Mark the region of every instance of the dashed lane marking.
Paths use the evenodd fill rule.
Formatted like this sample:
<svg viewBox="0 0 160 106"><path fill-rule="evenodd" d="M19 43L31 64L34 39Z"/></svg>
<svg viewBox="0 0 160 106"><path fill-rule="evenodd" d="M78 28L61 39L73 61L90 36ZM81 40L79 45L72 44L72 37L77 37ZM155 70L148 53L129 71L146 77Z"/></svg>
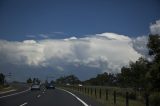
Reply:
<svg viewBox="0 0 160 106"><path fill-rule="evenodd" d="M37 98L38 98L42 95L38 95Z"/></svg>
<svg viewBox="0 0 160 106"><path fill-rule="evenodd" d="M26 101L25 103L24 103L18 106L24 106L28 104Z"/></svg>

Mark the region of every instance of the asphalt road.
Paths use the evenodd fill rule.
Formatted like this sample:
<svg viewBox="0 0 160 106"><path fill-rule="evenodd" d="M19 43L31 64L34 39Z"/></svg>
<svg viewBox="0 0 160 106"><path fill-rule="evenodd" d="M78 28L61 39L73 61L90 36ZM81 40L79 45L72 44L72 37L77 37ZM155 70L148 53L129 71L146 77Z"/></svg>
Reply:
<svg viewBox="0 0 160 106"><path fill-rule="evenodd" d="M0 98L7 95L11 95L15 93L24 91L29 88L29 85L28 84L20 83L11 83L10 85L11 89L7 91L1 92L0 93Z"/></svg>
<svg viewBox="0 0 160 106"><path fill-rule="evenodd" d="M39 91L29 91L31 90L20 91L23 93L12 95L13 94L8 94L13 96L1 97L0 98L0 106L101 106L101 105L93 100L82 95L76 94L75 94L58 89L47 89L43 90L43 89Z"/></svg>

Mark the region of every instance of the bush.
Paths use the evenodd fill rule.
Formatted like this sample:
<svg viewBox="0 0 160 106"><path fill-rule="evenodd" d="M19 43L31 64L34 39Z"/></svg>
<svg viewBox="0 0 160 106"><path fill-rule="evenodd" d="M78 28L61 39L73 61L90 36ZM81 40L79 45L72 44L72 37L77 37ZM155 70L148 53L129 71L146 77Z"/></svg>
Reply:
<svg viewBox="0 0 160 106"><path fill-rule="evenodd" d="M134 92L130 92L129 94L129 98L135 100L136 100L136 93Z"/></svg>
<svg viewBox="0 0 160 106"><path fill-rule="evenodd" d="M0 74L0 85L3 85L5 82L5 75L1 73Z"/></svg>
<svg viewBox="0 0 160 106"><path fill-rule="evenodd" d="M160 106L160 92L159 92L152 94L150 97L150 102L151 106Z"/></svg>

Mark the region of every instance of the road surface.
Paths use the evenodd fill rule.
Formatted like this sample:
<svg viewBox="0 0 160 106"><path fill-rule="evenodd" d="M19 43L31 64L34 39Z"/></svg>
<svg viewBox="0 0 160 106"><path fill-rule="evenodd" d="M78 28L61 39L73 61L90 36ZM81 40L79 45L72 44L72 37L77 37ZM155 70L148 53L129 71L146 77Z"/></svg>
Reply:
<svg viewBox="0 0 160 106"><path fill-rule="evenodd" d="M75 94L62 90L55 88L57 89L48 89L37 91L33 91L27 90L19 92L15 92L12 94L10 93L11 96L6 95L0 96L0 106L101 106L101 105L90 98L84 96L79 94Z"/></svg>

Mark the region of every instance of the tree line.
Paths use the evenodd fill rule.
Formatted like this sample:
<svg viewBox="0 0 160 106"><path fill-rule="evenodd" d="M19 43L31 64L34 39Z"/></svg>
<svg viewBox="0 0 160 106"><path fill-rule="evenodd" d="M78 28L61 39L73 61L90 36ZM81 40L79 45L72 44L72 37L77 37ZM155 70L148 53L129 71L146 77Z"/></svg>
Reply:
<svg viewBox="0 0 160 106"><path fill-rule="evenodd" d="M28 78L27 81L27 83L35 83L39 84L41 82L40 79L36 78L31 79L33 78Z"/></svg>

